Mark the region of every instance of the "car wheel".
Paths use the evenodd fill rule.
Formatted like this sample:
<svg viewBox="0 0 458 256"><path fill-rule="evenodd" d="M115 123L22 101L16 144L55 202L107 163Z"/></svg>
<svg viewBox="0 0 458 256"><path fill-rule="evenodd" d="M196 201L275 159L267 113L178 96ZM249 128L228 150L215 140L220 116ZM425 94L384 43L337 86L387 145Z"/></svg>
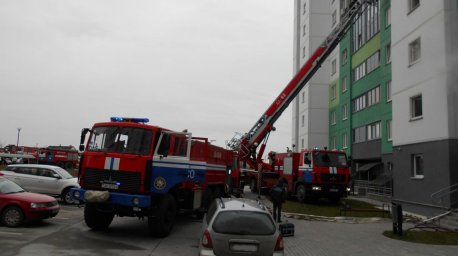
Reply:
<svg viewBox="0 0 458 256"><path fill-rule="evenodd" d="M67 188L62 192L61 197L62 201L66 204L75 204L76 202L71 196L70 191L71 187L69 188Z"/></svg>
<svg viewBox="0 0 458 256"><path fill-rule="evenodd" d="M111 223L114 217L114 213L112 212L104 212L100 211L97 209L97 205L92 203L86 203L84 211L84 217L86 225L90 228L94 230L103 230L108 228L108 227Z"/></svg>
<svg viewBox="0 0 458 256"><path fill-rule="evenodd" d="M177 207L175 199L172 195L167 194L160 199L159 204L153 213L153 215L148 217L148 223L149 229L152 235L156 237L164 237L168 235L171 231L175 222L175 218L177 213Z"/></svg>
<svg viewBox="0 0 458 256"><path fill-rule="evenodd" d="M24 214L21 208L15 206L11 206L6 208L3 212L1 216L1 221L5 226L10 227L16 227L22 224L22 223L24 219Z"/></svg>
<svg viewBox="0 0 458 256"><path fill-rule="evenodd" d="M298 185L296 192L297 198L298 201L302 203L306 201L306 191L304 186L302 185Z"/></svg>

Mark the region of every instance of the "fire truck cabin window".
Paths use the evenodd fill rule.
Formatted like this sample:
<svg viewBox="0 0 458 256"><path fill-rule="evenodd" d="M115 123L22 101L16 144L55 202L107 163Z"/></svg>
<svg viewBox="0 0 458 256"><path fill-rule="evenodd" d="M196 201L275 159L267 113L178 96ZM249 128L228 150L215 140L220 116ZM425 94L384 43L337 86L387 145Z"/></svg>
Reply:
<svg viewBox="0 0 458 256"><path fill-rule="evenodd" d="M130 154L143 155L147 155L150 153L152 136L152 131L144 129L129 127L96 127L93 132L89 141L89 151L98 151Z"/></svg>
<svg viewBox="0 0 458 256"><path fill-rule="evenodd" d="M314 163L319 166L324 167L347 167L347 162L345 154L334 152L314 152Z"/></svg>

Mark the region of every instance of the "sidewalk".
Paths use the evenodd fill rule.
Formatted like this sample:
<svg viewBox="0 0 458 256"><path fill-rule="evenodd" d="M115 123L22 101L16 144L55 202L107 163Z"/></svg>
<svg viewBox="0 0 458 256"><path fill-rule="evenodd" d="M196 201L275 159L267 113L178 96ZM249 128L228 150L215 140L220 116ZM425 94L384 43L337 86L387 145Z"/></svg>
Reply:
<svg viewBox="0 0 458 256"><path fill-rule="evenodd" d="M458 246L442 246L410 243L388 238L383 235L384 231L392 230L392 224L391 219L383 218L354 218L340 217L330 218L317 216L305 218L302 218L297 214L284 213L283 220L295 224L295 237L284 237L285 255L335 256L346 255L376 256L399 255L426 256L433 256L458 255ZM245 190L245 198L257 199L258 195ZM261 196L261 201L268 207L272 207L271 203L265 196ZM409 223L405 223L404 228L407 229L413 225ZM375 205L381 205L376 202ZM358 200L363 198L357 197Z"/></svg>

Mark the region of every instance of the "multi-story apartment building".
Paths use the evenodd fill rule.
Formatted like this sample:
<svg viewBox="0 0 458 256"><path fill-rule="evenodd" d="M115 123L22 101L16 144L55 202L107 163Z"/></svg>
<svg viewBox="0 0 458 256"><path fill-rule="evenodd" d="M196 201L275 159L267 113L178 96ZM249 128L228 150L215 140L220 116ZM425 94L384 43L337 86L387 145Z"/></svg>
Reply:
<svg viewBox="0 0 458 256"><path fill-rule="evenodd" d="M458 206L458 193L449 194L449 187L458 183L458 77L457 73L458 61L458 17L457 10L458 0L439 0L435 1L415 0L404 1L392 1L392 65L393 71L391 89L391 95L393 107L392 130L393 139L394 187L393 199L402 202L404 206L426 215L437 210L437 205L431 195L445 187L443 201L445 208L451 205Z"/></svg>
<svg viewBox="0 0 458 256"><path fill-rule="evenodd" d="M392 160L391 111L391 98L389 93L391 84L391 52L390 43L391 39L390 0L381 0L373 5L366 5L361 16L357 19L350 30L340 44L340 72L338 80L331 80L329 105L330 113L329 131L330 148L345 150L353 159L353 166L354 178L360 180L367 180L382 184L391 182ZM345 11L349 1L341 0L341 14Z"/></svg>
<svg viewBox="0 0 458 256"><path fill-rule="evenodd" d="M458 80L456 69L458 62L458 29L457 0L422 1L418 0L403 0L399 1L377 0L375 5L366 5L362 14L355 22L335 52L329 56L327 64L321 70L322 79L328 78L328 111L326 116L319 112L304 119L311 123L328 121L328 128L321 131L328 131L329 148L345 150L352 158L353 178L391 187L393 200L403 203L405 209L429 216L438 208L430 197L434 192L458 183ZM314 139L315 134L306 129L301 129L301 120L314 105L301 106L310 99L323 100L316 94L307 94L316 84L312 84L295 101L293 113L293 143L300 146L302 137L308 142ZM348 6L350 0L322 2L323 8L327 7L328 28L322 37L331 29ZM303 43L301 32L304 24L313 27L313 22L326 23L307 18L302 14L297 9L320 1L296 1L296 43ZM458 195L448 193L442 200L447 206L458 204ZM299 56L297 51L303 44L296 44L295 66L296 70L307 59L307 55ZM307 147L317 146L313 144L303 143Z"/></svg>
<svg viewBox="0 0 458 256"><path fill-rule="evenodd" d="M305 148L322 147L328 145L328 97L329 77L330 71L328 67L329 58L322 67L302 90L297 97L292 103L292 110L293 114L292 123L292 143L295 147L294 150L299 150ZM331 30L330 9L331 0L295 0L294 56L294 72L297 72L308 59L313 52L324 40Z"/></svg>

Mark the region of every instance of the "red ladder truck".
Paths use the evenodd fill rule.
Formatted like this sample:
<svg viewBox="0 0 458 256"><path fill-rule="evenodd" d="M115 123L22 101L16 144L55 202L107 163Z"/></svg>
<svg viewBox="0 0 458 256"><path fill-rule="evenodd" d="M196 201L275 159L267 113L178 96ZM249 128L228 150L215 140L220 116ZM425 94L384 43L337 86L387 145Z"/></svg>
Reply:
<svg viewBox="0 0 458 256"><path fill-rule="evenodd" d="M123 118L113 117L110 122L95 123L91 129L86 128L82 130L81 138L80 151L84 151L80 161L78 177L81 188L73 189L71 194L74 199L85 203L84 218L88 227L95 230L106 229L111 223L114 216L147 218L150 231L154 236L163 237L169 234L175 222L175 217L178 212L185 211L192 212L201 215L214 198L221 196L227 192L237 192L241 191L233 185L239 184L239 172L237 156L234 151L211 145L207 138L193 137L188 131L176 132L156 126L147 125L148 119L144 118ZM90 134L86 146L83 146L88 132Z"/></svg>
<svg viewBox="0 0 458 256"><path fill-rule="evenodd" d="M361 14L365 7L370 4L378 4L378 0L353 0L346 9L344 15L341 16L341 21L319 47L315 51L299 71L249 131L242 135L236 135L228 144L228 146L238 152L240 160L247 164L254 171L244 174L247 178L246 183L254 185L260 189L269 188L273 183L279 174L273 169L271 164L263 162L262 159L270 133L275 130L274 124L292 101L306 84L313 76L321 66L326 59L337 46L349 29L357 16ZM312 175L312 182L317 182L316 177ZM275 161L269 153L270 162ZM349 178L345 180L349 182Z"/></svg>

